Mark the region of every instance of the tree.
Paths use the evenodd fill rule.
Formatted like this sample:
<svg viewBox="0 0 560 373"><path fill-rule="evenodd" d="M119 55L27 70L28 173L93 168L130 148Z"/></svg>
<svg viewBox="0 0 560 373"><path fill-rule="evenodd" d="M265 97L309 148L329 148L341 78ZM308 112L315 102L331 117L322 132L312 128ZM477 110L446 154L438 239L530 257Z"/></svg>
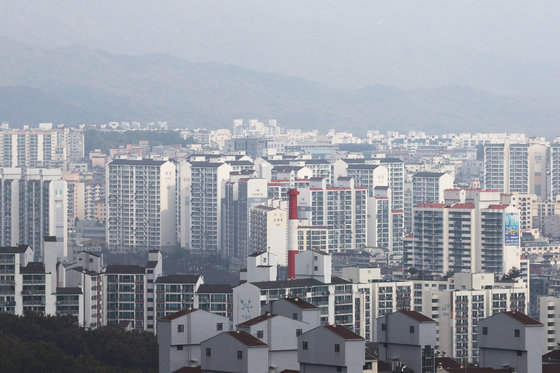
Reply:
<svg viewBox="0 0 560 373"><path fill-rule="evenodd" d="M516 267L512 267L508 272L508 273L503 276L503 279L506 280L514 280L520 277L521 273L519 269Z"/></svg>

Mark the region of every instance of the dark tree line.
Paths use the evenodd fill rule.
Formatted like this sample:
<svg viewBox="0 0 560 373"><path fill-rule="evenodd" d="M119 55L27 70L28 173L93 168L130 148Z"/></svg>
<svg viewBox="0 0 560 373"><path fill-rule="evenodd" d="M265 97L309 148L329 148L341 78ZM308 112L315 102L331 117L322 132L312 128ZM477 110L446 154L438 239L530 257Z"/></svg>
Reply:
<svg viewBox="0 0 560 373"><path fill-rule="evenodd" d="M5 372L121 372L129 373L156 372L158 365L158 351L156 337L150 333L127 332L117 327L109 326L91 330L87 330L77 326L74 317L52 317L29 313L21 317L0 312L0 371Z"/></svg>

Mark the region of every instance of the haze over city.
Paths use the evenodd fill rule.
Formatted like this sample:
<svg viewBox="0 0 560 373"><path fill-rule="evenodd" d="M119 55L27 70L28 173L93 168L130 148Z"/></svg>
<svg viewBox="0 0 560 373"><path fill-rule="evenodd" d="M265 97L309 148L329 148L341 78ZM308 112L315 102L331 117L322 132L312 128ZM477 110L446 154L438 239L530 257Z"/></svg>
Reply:
<svg viewBox="0 0 560 373"><path fill-rule="evenodd" d="M560 373L560 5L555 1L485 0L335 1L331 0L283 1L130 1L2 0L0 12L0 372L245 373Z"/></svg>
<svg viewBox="0 0 560 373"><path fill-rule="evenodd" d="M78 124L86 115L90 122L117 120L166 120L179 127L199 125L215 128L237 117L275 117L290 128L349 128L362 131L365 125L384 130L399 126L402 130L416 128L436 132L441 128L456 130L469 126L477 130L490 127L498 131L526 131L552 136L551 128L560 118L557 108L560 101L559 40L560 13L556 1L541 1L534 3L516 1L357 1L346 3L331 1L293 1L271 2L249 1L168 1L164 5L146 1L47 2L5 1L0 4L0 41L6 57L1 63L0 94L4 118L15 125L48 120ZM13 106L25 107L25 113L13 112Z"/></svg>

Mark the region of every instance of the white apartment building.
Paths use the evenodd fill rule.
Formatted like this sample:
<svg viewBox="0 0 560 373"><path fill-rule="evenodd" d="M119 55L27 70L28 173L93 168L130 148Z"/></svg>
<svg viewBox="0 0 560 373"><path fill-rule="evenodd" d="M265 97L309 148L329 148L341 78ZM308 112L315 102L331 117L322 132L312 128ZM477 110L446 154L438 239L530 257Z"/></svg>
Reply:
<svg viewBox="0 0 560 373"><path fill-rule="evenodd" d="M559 313L560 309L560 298L552 296L542 296L538 298L539 304L539 320L544 326L544 333L543 337L544 341L544 349L543 353L557 349L560 338L560 317Z"/></svg>
<svg viewBox="0 0 560 373"><path fill-rule="evenodd" d="M512 267L520 268L520 245L519 210L511 206L501 203L500 193L495 191L469 190L450 189L446 191L445 203L424 203L414 209L413 234L407 242L411 243L405 247L403 262L406 268L412 267L431 273L443 274L450 270L457 272L475 272L506 273Z"/></svg>
<svg viewBox="0 0 560 373"><path fill-rule="evenodd" d="M115 252L131 252L142 250L171 248L177 246L176 205L176 165L172 162L167 160L122 158L113 160L107 165L106 180L106 196L107 214L106 237L108 249Z"/></svg>
<svg viewBox="0 0 560 373"><path fill-rule="evenodd" d="M453 188L454 179L452 175L444 172L419 172L413 175L412 180L413 187L412 198L413 206L417 206L422 203L440 203L444 201L444 191L447 189Z"/></svg>
<svg viewBox="0 0 560 373"><path fill-rule="evenodd" d="M550 162L549 160L550 168L549 186L550 194L550 198L553 199L558 195L560 195L560 142L556 142L551 145L550 150Z"/></svg>
<svg viewBox="0 0 560 373"><path fill-rule="evenodd" d="M57 169L37 169L1 168L0 173L0 224L2 228L0 232L0 244L6 246L14 246L18 244L27 244L33 248L38 259L43 257L43 237L48 236L56 236L58 242L62 242L62 249L58 257L67 257L68 224L67 217L68 212L67 183L61 179L61 171Z"/></svg>
<svg viewBox="0 0 560 373"><path fill-rule="evenodd" d="M314 226L326 226L329 230L329 251L344 250L357 250L367 246L367 188L355 186L353 179L346 177L339 177L336 186L327 188L325 179L310 179L309 188L299 190L298 203L298 217L307 220Z"/></svg>
<svg viewBox="0 0 560 373"><path fill-rule="evenodd" d="M189 203L191 215L190 226L190 239L188 243L188 247L195 252L211 255L224 254L222 251L222 202L225 192L225 182L229 177L233 167L225 163L215 162L191 162L190 166L191 174L191 190Z"/></svg>
<svg viewBox="0 0 560 373"><path fill-rule="evenodd" d="M298 251L304 251L313 249L325 252L329 251L328 239L329 235L329 229L324 226L308 226L302 225L297 227L298 245Z"/></svg>
<svg viewBox="0 0 560 373"><path fill-rule="evenodd" d="M225 195L222 201L222 226L223 248L224 256L231 259L236 259L244 262L248 254L254 251L250 243L251 238L250 229L252 225L251 220L252 216L251 211L253 207L266 204L267 200L267 180L260 178L244 178L236 180L232 179L225 183ZM262 247L258 249L263 251L267 247Z"/></svg>
<svg viewBox="0 0 560 373"><path fill-rule="evenodd" d="M530 180L531 172L529 159L530 157L529 144L513 144L506 140L504 143L494 144L488 144L484 146L484 182L487 189L497 190L504 193L512 193L516 192L524 194L533 193L530 189ZM544 179L547 175L540 175Z"/></svg>
<svg viewBox="0 0 560 373"><path fill-rule="evenodd" d="M288 215L286 210L263 205L258 205L250 209L250 228L248 233L249 241L249 253L263 251L267 251L273 253L277 257L279 266L287 266L287 225Z"/></svg>

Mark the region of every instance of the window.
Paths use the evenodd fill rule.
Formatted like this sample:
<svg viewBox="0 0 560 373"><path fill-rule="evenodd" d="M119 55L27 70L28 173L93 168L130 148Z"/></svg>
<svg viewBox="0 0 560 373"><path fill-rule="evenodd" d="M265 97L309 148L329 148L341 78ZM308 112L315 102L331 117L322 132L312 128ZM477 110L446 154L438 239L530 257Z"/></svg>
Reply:
<svg viewBox="0 0 560 373"><path fill-rule="evenodd" d="M302 344L302 348L303 350L307 350L308 348L308 343L307 341L303 341Z"/></svg>
<svg viewBox="0 0 560 373"><path fill-rule="evenodd" d="M522 351L517 351L517 356L522 356Z"/></svg>
<svg viewBox="0 0 560 373"><path fill-rule="evenodd" d="M296 336L298 336L302 334L302 329L296 329Z"/></svg>
<svg viewBox="0 0 560 373"><path fill-rule="evenodd" d="M183 333L184 331L184 326L183 324L179 324L177 329L178 333Z"/></svg>
<svg viewBox="0 0 560 373"><path fill-rule="evenodd" d="M414 330L414 326L410 326L409 329L409 330L412 335L415 331Z"/></svg>
<svg viewBox="0 0 560 373"><path fill-rule="evenodd" d="M515 329L514 332L514 337L518 337L516 338L520 337L520 331L519 329Z"/></svg>
<svg viewBox="0 0 560 373"><path fill-rule="evenodd" d="M314 266L314 271L318 271L318 266Z"/></svg>
<svg viewBox="0 0 560 373"><path fill-rule="evenodd" d="M386 331L387 329L386 324L384 323L381 324L381 329L382 331Z"/></svg>
<svg viewBox="0 0 560 373"><path fill-rule="evenodd" d="M178 345L177 347L177 351L182 351L183 349L183 345Z"/></svg>
<svg viewBox="0 0 560 373"><path fill-rule="evenodd" d="M483 327L482 329L483 333L483 335L488 335L488 329L487 327Z"/></svg>
<svg viewBox="0 0 560 373"><path fill-rule="evenodd" d="M335 344L334 347L334 351L336 352L340 352L340 344Z"/></svg>
<svg viewBox="0 0 560 373"><path fill-rule="evenodd" d="M263 330L258 330L257 333L257 338L261 338L260 339L264 337L264 335Z"/></svg>
<svg viewBox="0 0 560 373"><path fill-rule="evenodd" d="M337 367L337 372L342 372L342 367Z"/></svg>
<svg viewBox="0 0 560 373"><path fill-rule="evenodd" d="M294 320L298 320L298 314L297 313L293 313L293 315L292 315Z"/></svg>
<svg viewBox="0 0 560 373"><path fill-rule="evenodd" d="M210 357L211 355L211 348L206 348L206 349L205 353L207 357Z"/></svg>
<svg viewBox="0 0 560 373"><path fill-rule="evenodd" d="M243 358L243 352L239 350L237 352L237 358L238 360L242 360Z"/></svg>
<svg viewBox="0 0 560 373"><path fill-rule="evenodd" d="M216 326L216 330L218 331L222 331L223 329L223 323L217 323Z"/></svg>

